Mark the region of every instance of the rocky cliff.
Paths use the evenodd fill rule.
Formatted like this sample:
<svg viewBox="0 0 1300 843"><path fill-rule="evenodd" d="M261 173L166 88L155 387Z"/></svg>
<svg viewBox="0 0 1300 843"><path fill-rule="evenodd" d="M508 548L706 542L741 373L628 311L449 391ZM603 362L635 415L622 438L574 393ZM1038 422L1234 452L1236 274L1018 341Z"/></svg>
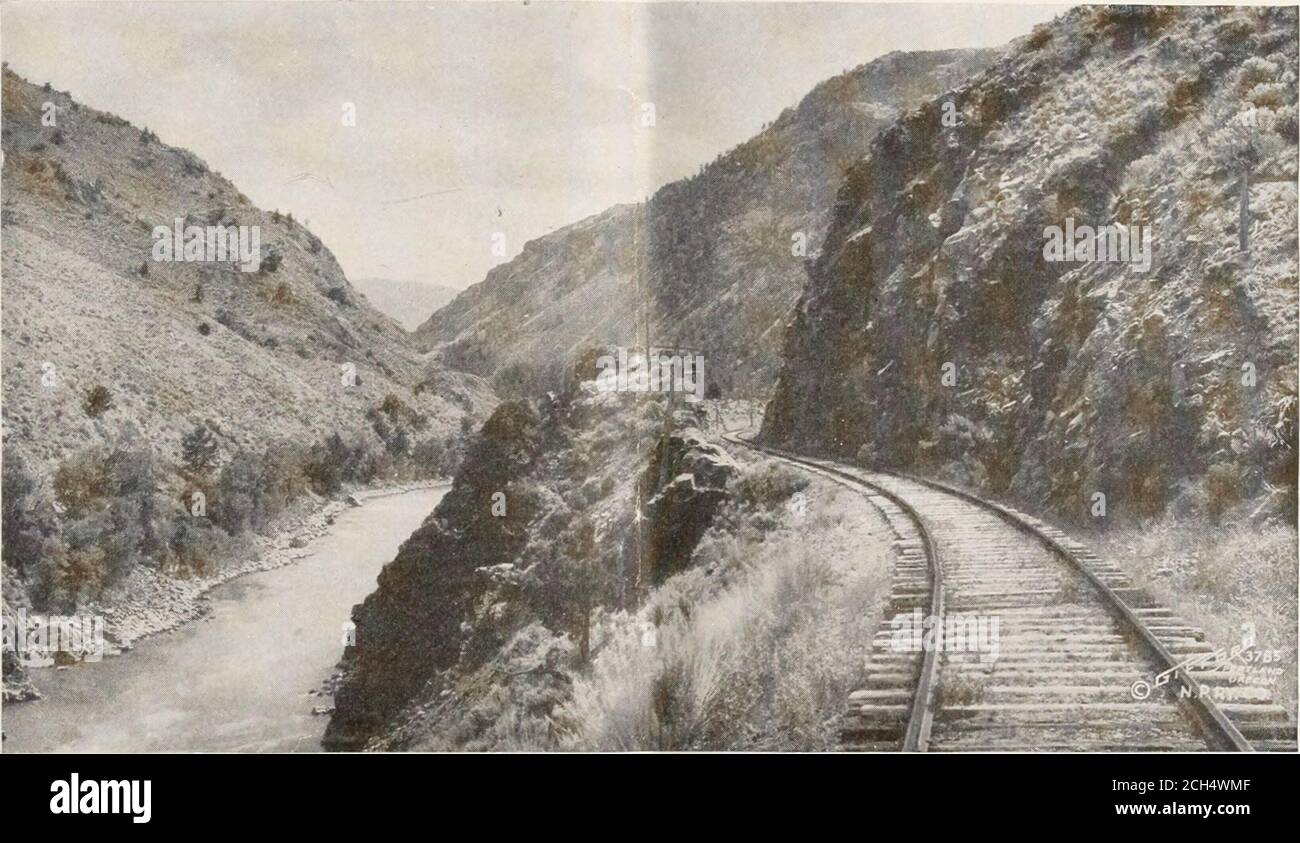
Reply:
<svg viewBox="0 0 1300 843"><path fill-rule="evenodd" d="M1091 518L1102 493L1112 516L1139 518L1176 506L1218 515L1239 504L1251 514L1295 513L1297 23L1295 10L1084 6L1033 32L978 76L911 112L879 134L836 196L828 235L786 332L785 363L762 432L770 442L860 459L863 463L945 476L989 492L1022 496L1069 519ZM1133 234L1131 251L1088 244L1083 228ZM1149 267L1137 255L1141 237L1150 237ZM1078 248L1067 254L1058 247L1067 235Z"/></svg>

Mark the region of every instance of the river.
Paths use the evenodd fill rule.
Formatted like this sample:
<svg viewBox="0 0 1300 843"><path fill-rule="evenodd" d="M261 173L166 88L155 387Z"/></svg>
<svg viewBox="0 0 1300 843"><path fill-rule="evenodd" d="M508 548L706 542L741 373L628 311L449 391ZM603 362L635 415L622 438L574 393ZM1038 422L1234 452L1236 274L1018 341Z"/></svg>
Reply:
<svg viewBox="0 0 1300 843"><path fill-rule="evenodd" d="M311 715L311 709L329 701L307 693L329 677L342 651L343 628L353 606L374 589L378 573L448 490L438 487L371 499L340 514L329 532L308 545L313 554L290 566L238 578L209 591L211 617L141 641L126 655L64 669L36 669L31 677L45 699L3 707L4 752L318 751L328 717Z"/></svg>

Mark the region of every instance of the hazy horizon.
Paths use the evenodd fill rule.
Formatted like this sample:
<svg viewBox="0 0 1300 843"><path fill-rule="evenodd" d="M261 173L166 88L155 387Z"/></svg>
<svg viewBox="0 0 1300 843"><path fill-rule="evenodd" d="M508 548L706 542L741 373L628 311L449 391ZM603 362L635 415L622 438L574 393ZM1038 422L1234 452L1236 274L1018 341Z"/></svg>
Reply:
<svg viewBox="0 0 1300 843"><path fill-rule="evenodd" d="M164 143L192 150L262 208L293 212L326 242L350 278L382 278L463 289L518 253L526 241L621 203L640 201L755 134L824 79L890 52L1002 45L1069 6L1004 6L848 4L498 3L233 4L229 3L64 4L4 3L1 52L13 71L156 132ZM492 254L493 234L505 234L505 256ZM655 126L642 126L646 103L654 103ZM355 126L343 125L345 102L355 106Z"/></svg>

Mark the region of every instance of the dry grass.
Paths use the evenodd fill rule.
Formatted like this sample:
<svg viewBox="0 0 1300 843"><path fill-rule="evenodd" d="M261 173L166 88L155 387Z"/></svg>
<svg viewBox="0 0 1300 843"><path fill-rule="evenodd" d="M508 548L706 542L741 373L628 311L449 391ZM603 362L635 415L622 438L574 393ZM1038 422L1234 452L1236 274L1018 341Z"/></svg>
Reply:
<svg viewBox="0 0 1300 843"><path fill-rule="evenodd" d="M559 713L569 748L610 750L699 749L825 750L836 745L835 720L850 689L861 677L862 663L888 586L888 533L877 515L860 497L819 480L806 491L810 499L806 516L781 508L781 526L757 542L717 529L701 545L699 565L657 589L642 612L613 626L589 674L576 680L572 701ZM643 643L643 622L658 617L654 646ZM866 527L881 540L873 543L863 536Z"/></svg>
<svg viewBox="0 0 1300 843"><path fill-rule="evenodd" d="M1297 708L1297 594L1296 589L1297 531L1291 526L1275 524L1256 526L1241 524L1209 528L1204 522L1190 522L1169 517L1159 521L1098 537L1094 542L1103 556L1114 561L1133 577L1134 582L1193 625L1205 630L1207 641L1217 647L1231 647L1241 639L1242 624L1254 624L1259 650L1281 650L1284 673L1274 691L1275 701L1295 716Z"/></svg>
<svg viewBox="0 0 1300 843"><path fill-rule="evenodd" d="M938 688L937 693L941 706L967 706L979 703L984 698L985 683L983 679L967 674L950 673L944 675Z"/></svg>

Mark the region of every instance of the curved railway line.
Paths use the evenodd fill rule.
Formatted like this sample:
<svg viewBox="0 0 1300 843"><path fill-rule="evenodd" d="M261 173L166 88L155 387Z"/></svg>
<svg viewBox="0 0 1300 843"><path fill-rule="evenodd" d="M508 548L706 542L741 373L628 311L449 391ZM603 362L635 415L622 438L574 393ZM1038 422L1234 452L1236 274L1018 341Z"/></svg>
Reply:
<svg viewBox="0 0 1300 843"><path fill-rule="evenodd" d="M1239 653L1215 651L1199 631L1131 585L1125 574L1058 530L1025 514L936 482L794 455L729 434L728 441L755 449L859 491L884 515L896 537L897 556L888 608L871 647L864 687L850 694L841 732L844 749L878 751L1296 751L1296 728L1285 709L1274 703L1269 688L1252 686L1225 668ZM944 646L922 646L912 633L926 621L949 632ZM997 643L991 650L975 632L981 622Z"/></svg>

